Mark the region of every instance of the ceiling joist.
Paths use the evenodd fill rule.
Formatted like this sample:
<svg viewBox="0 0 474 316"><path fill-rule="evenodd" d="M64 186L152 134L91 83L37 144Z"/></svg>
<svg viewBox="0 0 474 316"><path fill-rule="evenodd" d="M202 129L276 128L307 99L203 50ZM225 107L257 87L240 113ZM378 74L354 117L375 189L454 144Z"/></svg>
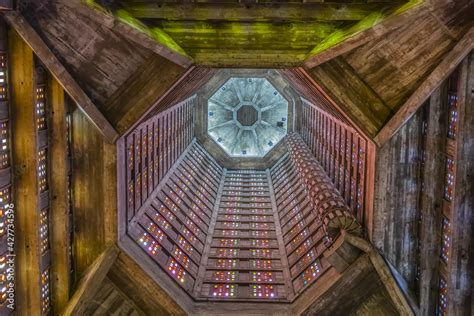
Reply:
<svg viewBox="0 0 474 316"><path fill-rule="evenodd" d="M245 3L189 3L185 4L171 3L154 3L145 1L137 2L133 1L132 3L125 2L125 9L137 18L142 19L183 20L206 21L294 21L355 21L362 20L366 16L372 12L394 7L394 3L278 3L257 3L251 4Z"/></svg>
<svg viewBox="0 0 474 316"><path fill-rule="evenodd" d="M31 48L46 67L71 97L99 131L110 143L114 143L119 135L115 129L99 110L89 97L62 64L53 52L44 42L32 27L22 16L19 12L15 11L3 12L5 19L18 33Z"/></svg>

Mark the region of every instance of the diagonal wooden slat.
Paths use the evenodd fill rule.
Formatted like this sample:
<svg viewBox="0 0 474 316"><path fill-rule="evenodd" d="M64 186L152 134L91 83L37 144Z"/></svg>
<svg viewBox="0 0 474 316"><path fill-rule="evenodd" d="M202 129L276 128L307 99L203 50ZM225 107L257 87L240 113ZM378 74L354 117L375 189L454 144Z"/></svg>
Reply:
<svg viewBox="0 0 474 316"><path fill-rule="evenodd" d="M115 129L99 110L96 106L70 74L51 50L44 42L33 28L22 16L18 11L10 11L2 13L5 19L18 33L31 48L52 74L90 120L93 124L110 143L114 143L119 135Z"/></svg>
<svg viewBox="0 0 474 316"><path fill-rule="evenodd" d="M94 296L97 292L110 269L118 257L120 250L116 245L113 245L108 248L96 259L85 273L84 277L81 279L73 296L69 302L65 310L61 315L83 315L85 310Z"/></svg>

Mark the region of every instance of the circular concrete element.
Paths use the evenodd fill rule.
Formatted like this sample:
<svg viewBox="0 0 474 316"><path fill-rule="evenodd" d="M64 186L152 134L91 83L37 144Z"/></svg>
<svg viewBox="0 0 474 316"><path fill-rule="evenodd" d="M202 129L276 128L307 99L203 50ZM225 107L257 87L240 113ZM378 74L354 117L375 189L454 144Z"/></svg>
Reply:
<svg viewBox="0 0 474 316"><path fill-rule="evenodd" d="M244 105L238 110L237 111L237 119L239 123L243 126L251 126L253 125L257 122L258 118L258 113L256 109L255 109L253 105Z"/></svg>
<svg viewBox="0 0 474 316"><path fill-rule="evenodd" d="M264 157L276 144L280 142L287 133L288 107L288 102L274 86L266 78L240 78L232 77L223 84L208 100L208 134L230 157Z"/></svg>

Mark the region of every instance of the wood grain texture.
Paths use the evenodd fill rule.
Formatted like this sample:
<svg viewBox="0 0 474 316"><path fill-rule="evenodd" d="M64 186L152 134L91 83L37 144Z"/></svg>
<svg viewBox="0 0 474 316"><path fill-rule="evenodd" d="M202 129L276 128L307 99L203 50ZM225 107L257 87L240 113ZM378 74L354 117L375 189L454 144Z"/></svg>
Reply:
<svg viewBox="0 0 474 316"><path fill-rule="evenodd" d="M80 110L75 110L72 115L73 161L73 168L75 176L73 178L73 201L74 205L76 273L79 277L85 270L105 249L108 244L116 243L117 237L117 219L116 172L116 146L105 142L103 138L91 124L85 115Z"/></svg>
<svg viewBox="0 0 474 316"><path fill-rule="evenodd" d="M376 247L407 281L411 288L414 288L416 241L418 198L420 188L419 175L421 156L420 148L421 134L421 118L418 112L410 121L399 130L391 140L378 149L376 158L375 181L374 216L373 242Z"/></svg>
<svg viewBox="0 0 474 316"><path fill-rule="evenodd" d="M473 311L472 290L472 278L474 274L474 245L473 235L474 209L474 185L472 176L474 171L474 146L473 142L474 136L474 55L472 51L463 62L460 69L460 86L458 106L459 118L456 151L455 155L456 159L454 193L452 204L452 216L451 220L452 230L452 240L450 260L447 269L449 275L448 290L450 302L448 306L448 313L452 315L468 315Z"/></svg>
<svg viewBox="0 0 474 316"><path fill-rule="evenodd" d="M50 156L52 168L50 175L51 207L50 211L51 225L51 247L52 257L51 270L52 300L53 310L58 312L64 309L69 298L70 271L69 250L70 241L68 207L68 186L67 137L65 93L61 86L54 78L50 77L48 84L49 92L48 94L51 111L50 118L51 131Z"/></svg>
<svg viewBox="0 0 474 316"><path fill-rule="evenodd" d="M39 315L41 310L40 289L40 255L38 198L36 198L39 194L37 186L37 144L36 121L34 102L34 67L33 52L16 31L10 31L8 35L11 93L11 124L15 127L12 131L12 138L16 140L13 144L13 160L18 167L13 173L13 199L15 203L16 271L16 307L18 315Z"/></svg>
<svg viewBox="0 0 474 316"><path fill-rule="evenodd" d="M47 4L42 4L36 1L29 1L27 9L22 11L25 18L39 34L43 40L60 60L90 98L100 108L107 100L123 83L127 78L151 56L152 52L125 39L121 35L117 34L104 25L94 20L90 13L91 10L83 12L58 1L52 1Z"/></svg>
<svg viewBox="0 0 474 316"><path fill-rule="evenodd" d="M380 145L387 141L396 131L419 107L429 96L433 91L458 65L461 61L474 47L474 27L472 27L449 52L445 55L443 59L410 96L400 107L396 113L383 127L376 136L375 141Z"/></svg>

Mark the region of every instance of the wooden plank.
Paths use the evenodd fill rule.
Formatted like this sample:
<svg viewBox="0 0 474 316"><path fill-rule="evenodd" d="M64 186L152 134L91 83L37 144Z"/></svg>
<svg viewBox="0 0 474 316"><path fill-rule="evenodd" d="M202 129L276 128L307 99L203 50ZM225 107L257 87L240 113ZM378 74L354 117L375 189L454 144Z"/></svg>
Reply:
<svg viewBox="0 0 474 316"><path fill-rule="evenodd" d="M381 37L386 34L402 26L413 22L421 15L429 11L428 5L420 5L403 12L403 14L394 14L386 18L379 23L372 26L372 27L361 30L360 27L355 27L346 31L345 40L341 41L335 45L324 48L321 43L319 47L317 46L307 55L304 64L306 68L313 68L352 50L371 41ZM335 33L329 37L340 37L341 35L335 32Z"/></svg>
<svg viewBox="0 0 474 316"><path fill-rule="evenodd" d="M97 108L91 100L57 58L36 32L22 16L20 13L11 11L12 12L4 12L4 18L20 35L24 39L53 75L63 87L100 132L110 143L114 143L119 136L113 127Z"/></svg>
<svg viewBox="0 0 474 316"><path fill-rule="evenodd" d="M116 260L120 252L117 246L113 245L106 249L89 268L88 270L80 281L75 292L62 315L84 315L84 312L99 289L109 270Z"/></svg>
<svg viewBox="0 0 474 316"><path fill-rule="evenodd" d="M380 146L389 140L410 118L418 109L434 90L439 86L441 82L447 78L449 74L453 71L462 60L474 47L474 27L471 27L469 31L465 34L452 50L448 52L440 63L426 79L408 99L388 122L383 127L373 140Z"/></svg>
<svg viewBox="0 0 474 316"><path fill-rule="evenodd" d="M74 244L75 242L76 275L80 276L87 268L104 250L107 245L117 241L117 214L116 157L117 153L115 144L108 144L99 132L95 129L82 111L76 110L72 114L73 164L74 176L72 180L75 229Z"/></svg>
<svg viewBox="0 0 474 316"><path fill-rule="evenodd" d="M392 301L392 303L400 315L415 315L403 293L392 275L389 268L380 254L376 251L370 251L369 256L370 260L378 274L380 279L389 295Z"/></svg>
<svg viewBox="0 0 474 316"><path fill-rule="evenodd" d="M33 52L16 31L10 31L8 36L9 44L9 51L11 99L11 109L12 139L16 140L12 144L13 161L18 168L15 172L13 191L13 199L15 203L16 261L16 306L18 315L38 315L41 310L40 287L40 252L38 199L36 198L39 194L37 186L37 144L36 121L34 102L34 57Z"/></svg>
<svg viewBox="0 0 474 316"><path fill-rule="evenodd" d="M52 305L54 311L62 311L65 307L69 298L70 270L69 250L70 240L69 226L68 189L68 175L67 132L65 94L63 88L54 78L50 77L48 85L48 94L51 112L50 118L51 140L50 150L51 168L50 178L51 204L50 212L51 216L51 240L52 262L51 270L52 288Z"/></svg>
<svg viewBox="0 0 474 316"><path fill-rule="evenodd" d="M448 274L448 302L447 315L467 315L472 313L472 279L474 275L473 258L473 247L474 197L474 182L472 177L474 169L474 92L474 55L472 51L464 61L460 69L458 109L459 116L458 131L456 138L454 193L453 192L451 227L452 227L450 261L447 268Z"/></svg>
<svg viewBox="0 0 474 316"><path fill-rule="evenodd" d="M437 290L439 282L438 275L439 260L435 260L432 258L439 258L441 243L439 237L441 233L442 210L444 191L444 178L441 172L445 170L445 156L443 153L446 149L446 140L448 119L447 94L447 86L445 82L441 87L437 88L434 93L430 95L429 107L427 119L427 126L425 144L425 154L422 178L424 184L421 193L421 211L420 238L419 242L420 248L420 279L419 283L420 315L432 315L436 314Z"/></svg>
<svg viewBox="0 0 474 316"><path fill-rule="evenodd" d="M125 9L129 11L132 15L140 19L153 19L195 21L218 21L222 20L229 21L311 21L317 20L328 21L356 21L361 20L370 13L383 9L395 7L393 3L291 3L223 3L198 3L192 4L166 3L152 3L143 1L141 2L134 2L125 5Z"/></svg>

